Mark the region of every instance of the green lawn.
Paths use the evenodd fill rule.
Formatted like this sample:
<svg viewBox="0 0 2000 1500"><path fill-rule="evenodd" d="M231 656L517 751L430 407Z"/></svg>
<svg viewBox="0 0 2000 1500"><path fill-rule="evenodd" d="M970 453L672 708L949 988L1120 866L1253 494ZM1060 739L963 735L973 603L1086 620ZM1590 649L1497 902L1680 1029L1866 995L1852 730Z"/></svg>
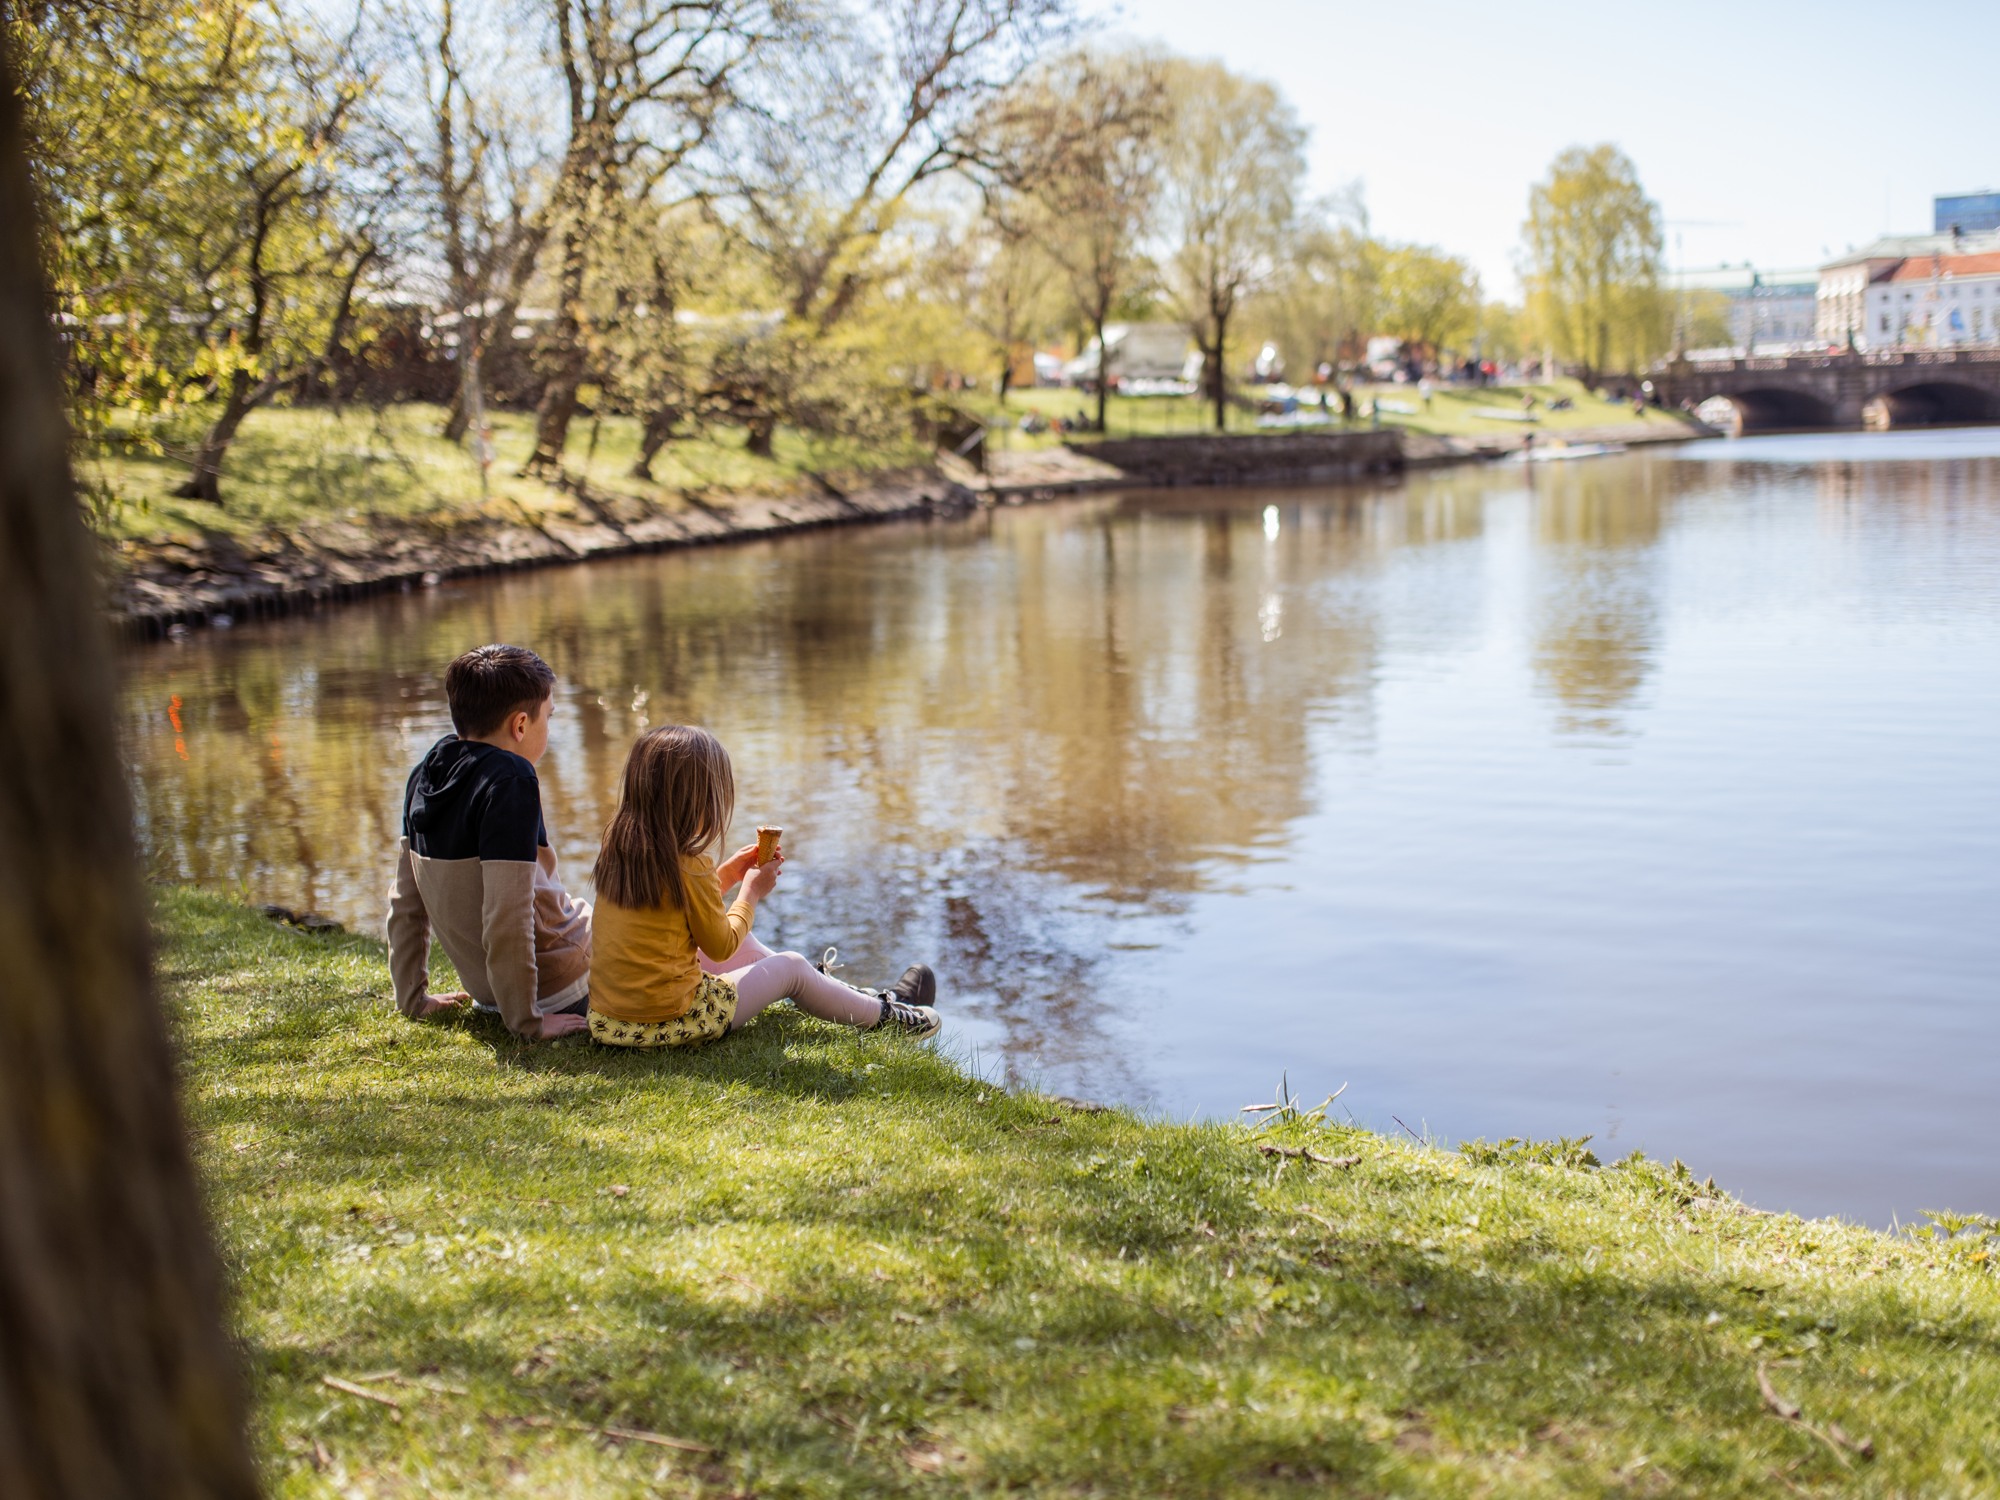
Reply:
<svg viewBox="0 0 2000 1500"><path fill-rule="evenodd" d="M485 515L507 520L575 510L574 500L541 482L515 477L534 445L531 413L492 413L496 457L489 471L490 493L482 500L478 471L467 450L438 436L444 413L433 405L411 404L379 408L262 408L247 419L224 467L222 508L168 497L188 469L169 457L119 449L85 460L81 476L88 489L113 498L99 507L102 531L115 538L189 540L214 532L246 537L282 534L308 521L449 523ZM741 431L725 428L670 443L654 461L652 484L629 477L640 434L631 418L606 416L599 425L584 415L571 426L565 467L598 489L664 507L681 504L687 490L725 495L780 490L810 472L847 474L918 461L926 455L913 444L898 452L855 443L815 442L781 428L770 460L746 453ZM197 411L180 420L167 447L190 449L208 413Z"/></svg>
<svg viewBox="0 0 2000 1500"><path fill-rule="evenodd" d="M1383 384L1356 389L1357 412L1372 398L1413 408L1410 412L1383 409L1382 426L1446 436L1553 434L1633 422L1630 403L1602 400L1572 378L1545 384L1477 389L1438 386L1427 410L1416 385ZM1011 392L1004 412L992 396L973 404L994 425L991 446L1004 451L1050 447L1066 440L1053 432L1030 436L1018 431L1018 421L1032 409L1052 420L1057 416L1094 415L1093 399L1075 390L1036 388ZM1208 403L1195 397L1124 398L1113 395L1108 404L1105 435L1112 438L1213 432L1213 413ZM1259 428L1255 413L1232 404L1227 413L1230 433L1251 433L1288 430ZM1528 423L1487 415L1489 411L1518 412L1525 394L1536 397L1535 422ZM1644 420L1671 431L1677 419L1656 410ZM1569 411L1549 412L1547 403L1562 396L1574 403ZM1366 420L1357 416L1356 427L1366 427Z"/></svg>
<svg viewBox="0 0 2000 1500"><path fill-rule="evenodd" d="M1470 1156L1294 1118L1269 1131L1084 1112L977 1081L925 1046L821 1025L786 1011L695 1055L616 1055L580 1041L525 1047L491 1024L412 1025L394 1015L379 943L291 931L214 897L160 891L161 964L184 1055L188 1099L256 1393L255 1439L274 1495L1304 1495L1990 1495L2000 1488L2000 1298L1990 1241L1941 1244L1744 1211L1668 1167L1545 1165L1574 1151L1513 1149ZM1262 1154L1265 1145L1358 1161L1349 1166Z"/></svg>

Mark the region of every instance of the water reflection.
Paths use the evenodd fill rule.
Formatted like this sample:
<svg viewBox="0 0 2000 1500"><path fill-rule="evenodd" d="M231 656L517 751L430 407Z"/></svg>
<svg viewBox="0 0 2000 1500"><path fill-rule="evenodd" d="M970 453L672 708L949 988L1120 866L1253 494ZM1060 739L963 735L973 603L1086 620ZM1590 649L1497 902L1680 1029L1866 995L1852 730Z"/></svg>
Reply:
<svg viewBox="0 0 2000 1500"><path fill-rule="evenodd" d="M1566 464L1533 476L1538 601L1535 667L1538 680L1562 702L1561 727L1571 733L1616 736L1629 730L1625 711L1635 703L1653 668L1658 636L1657 569L1662 520L1661 475L1657 466L1626 467L1587 463Z"/></svg>
<svg viewBox="0 0 2000 1500"><path fill-rule="evenodd" d="M438 679L451 654L492 638L533 643L562 677L544 783L551 832L571 883L582 889L628 744L646 723L692 719L716 729L737 759L741 823L783 822L793 861L762 923L786 946L837 944L863 982L923 956L941 970L957 1038L1003 1074L1171 1109L1231 1112L1285 1071L1335 1085L1376 1124L1393 1111L1449 1134L1597 1131L1691 1163L1770 1203L1882 1215L1939 1203L2000 1208L1963 1145L1904 1150L1924 1099L1950 1096L1961 1143L1999 1126L2000 1066L1965 1036L1991 1009L2000 795L1989 773L2000 727L2000 462L1982 456L1879 462L1772 451L1747 441L1730 452L1455 470L1342 491L1161 491L497 579L132 652L123 724L145 854L154 871L377 926L406 770L447 723ZM1837 1182L1776 1147L1761 1113L1779 1099L1792 1128L1846 1145ZM1879 1036L1894 1010L1897 1036L1858 1065L1819 1017ZM1759 1041L1724 1068L1707 1037Z"/></svg>

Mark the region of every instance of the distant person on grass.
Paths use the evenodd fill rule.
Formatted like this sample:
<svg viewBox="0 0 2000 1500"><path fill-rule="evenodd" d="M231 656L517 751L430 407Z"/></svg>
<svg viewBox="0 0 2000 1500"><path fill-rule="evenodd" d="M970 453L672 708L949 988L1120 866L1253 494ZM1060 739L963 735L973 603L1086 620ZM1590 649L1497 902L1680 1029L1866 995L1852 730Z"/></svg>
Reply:
<svg viewBox="0 0 2000 1500"><path fill-rule="evenodd" d="M589 1005L590 1034L601 1044L634 1048L695 1047L739 1028L780 998L821 1019L922 1038L938 1031L935 978L928 966L912 965L892 988L856 990L829 975L834 950L816 967L796 952L772 952L751 933L756 906L776 887L784 860L781 847L759 866L757 845L744 846L718 865L711 859L734 814L734 780L729 756L712 734L696 727L660 726L643 733L629 754L619 807L607 827L596 865L595 961ZM741 882L741 889L725 910L724 892Z"/></svg>
<svg viewBox="0 0 2000 1500"><path fill-rule="evenodd" d="M455 731L434 744L411 774L406 789L403 832L388 919L389 958L398 1008L407 1016L422 1019L470 1002L478 1009L498 1012L512 1033L547 1040L586 1027L592 943L590 906L573 898L561 884L543 820L536 766L547 749L556 675L538 655L524 648L497 644L480 647L455 659L445 671L445 690ZM470 993L428 994L428 964L433 930Z"/></svg>

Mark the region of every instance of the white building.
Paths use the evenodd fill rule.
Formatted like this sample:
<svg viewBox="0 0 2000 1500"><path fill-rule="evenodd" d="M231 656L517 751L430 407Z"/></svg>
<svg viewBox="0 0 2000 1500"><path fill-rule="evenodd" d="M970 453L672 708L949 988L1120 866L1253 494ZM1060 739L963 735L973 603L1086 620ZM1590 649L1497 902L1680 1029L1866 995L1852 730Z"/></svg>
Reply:
<svg viewBox="0 0 2000 1500"><path fill-rule="evenodd" d="M1949 233L1887 237L1824 266L1819 274L1817 330L1822 344L1863 350L1902 347L1936 348L2000 344L2000 231L1971 235Z"/></svg>
<svg viewBox="0 0 2000 1500"><path fill-rule="evenodd" d="M1666 286L1684 308L1686 298L1704 293L1720 295L1727 300L1730 347L1773 355L1808 351L1819 347L1816 331L1819 273L1811 269L1759 270L1747 264L1672 272L1666 278Z"/></svg>

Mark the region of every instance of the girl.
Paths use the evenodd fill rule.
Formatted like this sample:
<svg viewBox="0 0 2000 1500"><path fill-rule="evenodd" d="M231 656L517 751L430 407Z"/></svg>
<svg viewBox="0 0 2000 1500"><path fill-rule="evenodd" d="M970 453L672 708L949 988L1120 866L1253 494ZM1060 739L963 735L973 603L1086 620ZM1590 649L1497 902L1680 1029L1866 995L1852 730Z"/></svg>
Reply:
<svg viewBox="0 0 2000 1500"><path fill-rule="evenodd" d="M911 966L891 990L862 991L835 980L795 952L773 953L750 933L756 905L776 887L783 861L782 852L757 867L755 845L744 847L717 866L710 857L733 815L734 777L727 753L713 735L697 727L663 726L645 731L628 756L620 804L606 830L595 868L598 900L594 915L589 1015L590 1034L600 1043L641 1048L700 1045L736 1028L781 997L819 1018L926 1038L938 1030L934 975L925 965ZM741 890L725 912L722 893L740 880Z"/></svg>

